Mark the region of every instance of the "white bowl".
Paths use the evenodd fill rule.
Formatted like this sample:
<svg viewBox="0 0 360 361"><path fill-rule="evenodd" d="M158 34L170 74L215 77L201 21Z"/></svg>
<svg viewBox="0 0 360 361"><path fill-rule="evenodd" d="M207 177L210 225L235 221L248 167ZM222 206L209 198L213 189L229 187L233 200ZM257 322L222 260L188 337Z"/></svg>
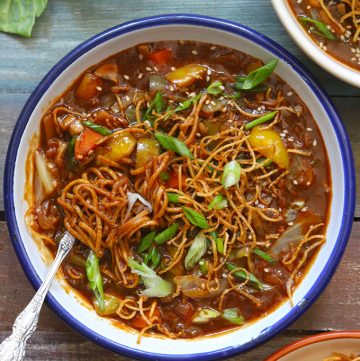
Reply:
<svg viewBox="0 0 360 361"><path fill-rule="evenodd" d="M114 351L133 357L145 359L168 360L184 359L210 360L249 350L273 336L294 321L318 296L330 279L344 251L351 229L355 199L355 174L350 144L342 123L329 99L322 89L297 60L281 47L261 34L237 24L223 20L193 15L164 15L132 21L108 30L90 39L72 51L55 65L40 83L26 104L17 123L10 142L6 162L4 189L6 216L13 245L23 268L34 287L38 288L49 267L49 258L28 233L24 220L24 215L28 208L24 195L26 183L25 172L26 155L29 149L29 141L39 129L40 118L51 101L64 91L88 67L115 53L143 42L183 39L213 43L237 49L266 61L276 56L280 60L276 72L300 94L317 121L325 142L330 162L333 186L333 198L327 232L327 241L321 249L311 268L294 293L294 308L287 301L265 317L246 327L217 335L190 340L175 340L152 336L142 338L141 344L137 344L137 333L114 325L110 320L100 317L67 286L61 276L55 280L47 299L53 310L72 327L90 339Z"/></svg>
<svg viewBox="0 0 360 361"><path fill-rule="evenodd" d="M307 337L284 347L268 357L265 361L321 361L330 356L333 352L340 353L348 356L352 354L359 355L360 353L360 331L341 331L339 332L328 332Z"/></svg>
<svg viewBox="0 0 360 361"><path fill-rule="evenodd" d="M350 84L360 88L360 71L352 68L347 65L342 63L329 55L320 48L311 38L307 32L297 20L287 0L271 0L278 17L289 34L297 44L311 59L328 72L340 79Z"/></svg>

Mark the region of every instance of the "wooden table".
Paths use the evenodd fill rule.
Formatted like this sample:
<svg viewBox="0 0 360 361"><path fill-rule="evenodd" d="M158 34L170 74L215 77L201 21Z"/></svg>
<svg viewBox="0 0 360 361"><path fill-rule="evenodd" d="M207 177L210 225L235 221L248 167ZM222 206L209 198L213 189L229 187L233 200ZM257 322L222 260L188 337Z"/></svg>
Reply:
<svg viewBox="0 0 360 361"><path fill-rule="evenodd" d="M174 0L104 0L100 1L90 0L50 0L48 7L35 26L32 39L26 39L0 33L0 168L3 173L5 155L9 139L17 118L28 97L42 77L58 60L74 47L91 36L107 28L135 18L159 14L180 12L195 13L221 17L244 24L269 36L297 56L318 78L331 96L339 111L350 135L356 162L356 168L360 170L360 134L357 130L360 126L360 90L345 84L325 72L304 56L287 35L274 13L269 0L226 0L218 2L214 1ZM329 330L360 329L360 283L359 279L360 269L359 257L360 245L360 203L357 199L356 216L350 241L340 266L327 289L309 311L287 330L264 345L246 354L231 358L231 360L260 361L280 347L308 335ZM88 341L73 331L60 320L46 305L42 312L38 330L28 344L27 359L36 361L129 360L125 357L118 356ZM10 243L4 218L3 196L0 196L0 341L9 334L14 319L30 299L34 292L21 269ZM357 181L357 190L359 190L359 177Z"/></svg>

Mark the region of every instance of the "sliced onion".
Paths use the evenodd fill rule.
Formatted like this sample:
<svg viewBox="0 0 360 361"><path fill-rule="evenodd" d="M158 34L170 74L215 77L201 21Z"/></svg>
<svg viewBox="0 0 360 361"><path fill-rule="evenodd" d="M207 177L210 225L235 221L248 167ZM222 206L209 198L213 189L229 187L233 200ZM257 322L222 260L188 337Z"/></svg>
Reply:
<svg viewBox="0 0 360 361"><path fill-rule="evenodd" d="M127 213L125 219L127 218L132 209L134 205L137 200L141 202L142 204L148 208L150 213L154 210L153 209L151 203L149 202L139 194L138 193L128 192L127 191L128 203L128 208Z"/></svg>
<svg viewBox="0 0 360 361"><path fill-rule="evenodd" d="M321 221L320 217L314 214L311 214L301 220L291 227L287 229L277 241L271 250L271 254L275 260L279 260L280 253L289 249L290 245L295 245L299 243L304 237L308 230L310 226L318 223Z"/></svg>
<svg viewBox="0 0 360 361"><path fill-rule="evenodd" d="M36 149L35 154L35 164L38 175L45 192L45 196L51 193L56 189L57 183L52 174L49 168L49 163L50 163L46 158L42 151Z"/></svg>
<svg viewBox="0 0 360 361"><path fill-rule="evenodd" d="M216 281L210 281L209 287L210 291L206 288L206 282L208 281L202 278L191 275L186 276L178 276L174 277L174 281L176 285L181 287L181 291L187 296L193 298L211 298L215 297L219 295L226 290L227 286L227 279L221 279L218 285Z"/></svg>

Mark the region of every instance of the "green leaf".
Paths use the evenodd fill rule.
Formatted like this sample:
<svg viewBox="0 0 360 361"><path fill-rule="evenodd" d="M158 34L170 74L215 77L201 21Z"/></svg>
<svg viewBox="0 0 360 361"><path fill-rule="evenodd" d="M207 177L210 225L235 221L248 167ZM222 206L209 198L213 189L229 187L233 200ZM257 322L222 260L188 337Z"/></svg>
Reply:
<svg viewBox="0 0 360 361"><path fill-rule="evenodd" d="M267 158L259 158L257 161L257 163L263 165L265 167L271 166L270 165L274 162L271 159Z"/></svg>
<svg viewBox="0 0 360 361"><path fill-rule="evenodd" d="M228 188L238 183L240 179L241 173L241 167L239 163L235 160L231 161L225 165L222 177L222 184L224 188Z"/></svg>
<svg viewBox="0 0 360 361"><path fill-rule="evenodd" d="M174 237L178 229L179 224L177 223L175 223L157 235L156 236L154 239L157 244L161 244L165 242Z"/></svg>
<svg viewBox="0 0 360 361"><path fill-rule="evenodd" d="M199 100L201 96L201 94L198 94L191 98L186 100L176 108L175 107L174 112L177 112L185 110L189 108Z"/></svg>
<svg viewBox="0 0 360 361"><path fill-rule="evenodd" d="M198 234L193 241L191 245L185 258L185 267L188 271L189 270L194 267L194 266L202 257L206 252L207 248L207 243L205 235L202 231L198 233Z"/></svg>
<svg viewBox="0 0 360 361"><path fill-rule="evenodd" d="M207 88L207 93L208 93L212 95L217 95L221 94L224 90L224 87L221 81L218 80L210 84Z"/></svg>
<svg viewBox="0 0 360 361"><path fill-rule="evenodd" d="M129 258L128 264L132 271L132 272L137 274L141 277L143 281L145 286L145 290L139 293L140 295L150 297L165 297L172 293L172 288L171 284L164 280L156 274L156 272L149 267L143 262L141 265L134 260Z"/></svg>
<svg viewBox="0 0 360 361"><path fill-rule="evenodd" d="M35 20L38 17L42 14L47 5L47 0L1 0L0 3L0 31L17 34L26 37L30 37Z"/></svg>
<svg viewBox="0 0 360 361"><path fill-rule="evenodd" d="M99 261L96 255L93 251L90 251L86 261L86 272L89 283L89 287L94 293L99 304L100 309L104 311L104 300L103 283L99 265Z"/></svg>
<svg viewBox="0 0 360 361"><path fill-rule="evenodd" d="M327 26L323 23L319 21L303 16L299 16L298 18L301 23L306 26L316 25L314 26L319 30L317 31L313 30L309 30L313 33L326 38L327 39L332 40L336 40L336 38L334 35Z"/></svg>
<svg viewBox="0 0 360 361"><path fill-rule="evenodd" d="M276 261L270 255L258 248L254 248L252 251L252 253L253 253L260 257L269 263L272 264L276 263Z"/></svg>
<svg viewBox="0 0 360 361"><path fill-rule="evenodd" d="M169 180L170 178L170 176L168 172L160 172L159 176L160 180L165 181Z"/></svg>
<svg viewBox="0 0 360 361"><path fill-rule="evenodd" d="M161 255L155 246L145 255L144 259L144 263L148 266L150 261L151 261L151 266L149 266L153 269L156 268L159 264L161 259Z"/></svg>
<svg viewBox="0 0 360 361"><path fill-rule="evenodd" d="M157 113L161 113L164 110L165 106L165 102L161 93L159 92L157 92L157 93L152 101L149 106L144 116L144 119L147 120L153 109L155 109Z"/></svg>
<svg viewBox="0 0 360 361"><path fill-rule="evenodd" d="M155 132L155 137L165 149L173 151L182 156L189 157L187 158L193 159L194 157L190 150L189 149L184 142L181 141L174 137L168 135L161 132Z"/></svg>
<svg viewBox="0 0 360 361"><path fill-rule="evenodd" d="M245 323L245 320L243 316L239 314L239 312L237 308L226 308L228 309L224 309L222 313L222 317L226 320L232 323L239 325L241 325Z"/></svg>
<svg viewBox="0 0 360 361"><path fill-rule="evenodd" d="M208 207L208 209L213 209L217 210L225 208L228 206L228 202L226 198L225 198L220 194L218 194L210 203Z"/></svg>
<svg viewBox="0 0 360 361"><path fill-rule="evenodd" d="M89 128L101 134L102 135L106 136L111 134L112 132L108 129L107 128L100 125L94 123L90 121L84 121L83 124L84 125Z"/></svg>
<svg viewBox="0 0 360 361"><path fill-rule="evenodd" d="M237 92L235 92L231 94L226 94L225 97L231 99L239 99L241 97L241 93Z"/></svg>
<svg viewBox="0 0 360 361"><path fill-rule="evenodd" d="M141 240L137 249L137 253L141 253L150 248L153 241L155 237L156 233L156 231L151 231L151 232L144 236Z"/></svg>
<svg viewBox="0 0 360 361"><path fill-rule="evenodd" d="M243 81L238 81L236 84L236 88L240 90L247 90L255 88L257 86L267 79L275 69L278 62L278 59L273 59L263 66L249 73L247 76L243 77Z"/></svg>
<svg viewBox="0 0 360 361"><path fill-rule="evenodd" d="M168 192L167 194L168 200L169 202L174 203L179 203L179 195L176 193L172 193Z"/></svg>
<svg viewBox="0 0 360 361"><path fill-rule="evenodd" d="M248 130L254 127L269 121L273 119L276 115L278 112L279 111L275 111L266 114L246 124L244 128L246 129L244 130Z"/></svg>
<svg viewBox="0 0 360 361"><path fill-rule="evenodd" d="M227 264L226 262L226 268L230 271L232 271L236 269L238 270L232 273L235 276L243 280L245 280L249 279L249 281L255 284L259 289L263 289L265 288L262 282L259 281L253 274L242 269L239 269L238 268L240 268L237 265L228 262Z"/></svg>
<svg viewBox="0 0 360 361"><path fill-rule="evenodd" d="M187 219L194 225L204 229L209 228L209 225L205 217L201 214L190 208L183 206L182 208Z"/></svg>

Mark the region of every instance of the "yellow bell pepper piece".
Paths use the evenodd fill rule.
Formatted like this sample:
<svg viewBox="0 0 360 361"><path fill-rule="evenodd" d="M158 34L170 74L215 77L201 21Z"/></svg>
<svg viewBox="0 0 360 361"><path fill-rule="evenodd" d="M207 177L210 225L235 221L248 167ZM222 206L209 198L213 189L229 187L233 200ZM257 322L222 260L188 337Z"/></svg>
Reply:
<svg viewBox="0 0 360 361"><path fill-rule="evenodd" d="M137 143L136 160L136 168L140 168L144 166L151 161L152 158L160 155L160 145L155 139L149 138L140 138Z"/></svg>
<svg viewBox="0 0 360 361"><path fill-rule="evenodd" d="M284 145L282 140L278 133L270 129L265 129L260 126L253 128L248 139L249 142L252 148L264 156L270 159L281 167L287 169L289 166L289 159L288 152Z"/></svg>
<svg viewBox="0 0 360 361"><path fill-rule="evenodd" d="M137 142L135 138L131 133L127 132L123 132L114 136L108 141L107 145L111 147L111 151L110 151L103 156L110 160L117 161L131 154L135 147Z"/></svg>
<svg viewBox="0 0 360 361"><path fill-rule="evenodd" d="M188 64L169 73L165 76L167 80L175 85L180 88L188 86L194 83L197 79L201 79L205 74L207 70L207 67L202 65L196 64Z"/></svg>

